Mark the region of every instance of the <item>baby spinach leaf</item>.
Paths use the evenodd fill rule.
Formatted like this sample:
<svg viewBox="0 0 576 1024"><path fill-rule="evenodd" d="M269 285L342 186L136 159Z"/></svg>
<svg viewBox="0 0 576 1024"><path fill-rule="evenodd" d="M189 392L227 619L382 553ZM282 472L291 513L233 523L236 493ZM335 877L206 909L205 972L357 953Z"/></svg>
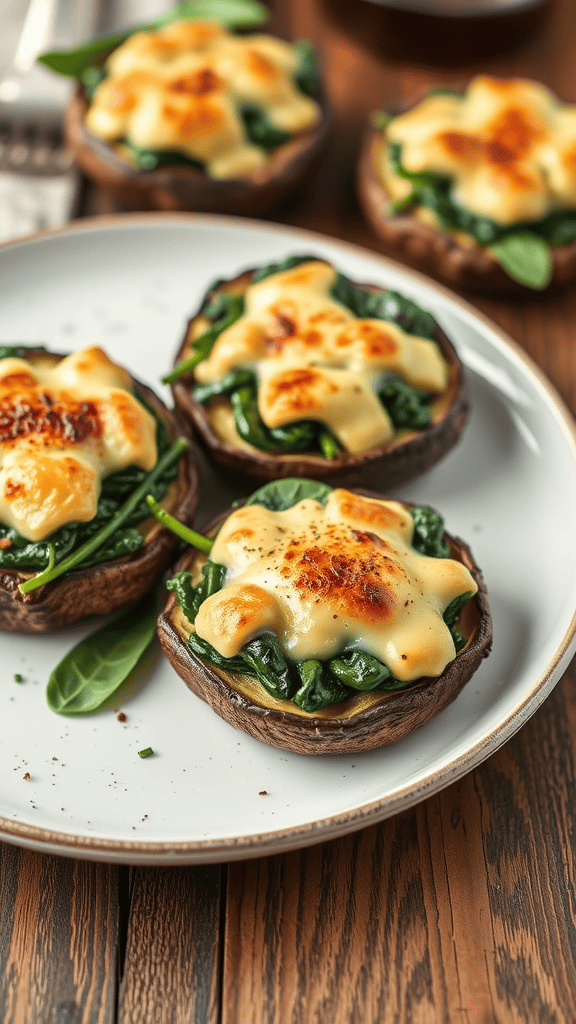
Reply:
<svg viewBox="0 0 576 1024"><path fill-rule="evenodd" d="M199 169L204 170L204 164L180 151L171 149L160 150L141 148L125 137L122 144L129 150L133 160L137 165L145 170L154 170L160 167L171 166L193 166Z"/></svg>
<svg viewBox="0 0 576 1024"><path fill-rule="evenodd" d="M38 57L38 61L55 73L69 77L80 78L91 62L105 53L117 47L131 35L140 31L153 31L180 20L193 19L219 21L234 29L254 28L266 24L270 17L269 9L255 0L195 0L181 3L157 19L121 32L92 40L72 49L46 52Z"/></svg>
<svg viewBox="0 0 576 1024"><path fill-rule="evenodd" d="M271 452L314 451L318 446L317 436L321 425L317 421L303 420L273 428L266 427L260 415L257 399L256 383L239 387L230 393L230 398L236 429L241 438L261 450Z"/></svg>
<svg viewBox="0 0 576 1024"><path fill-rule="evenodd" d="M294 48L297 52L299 60L298 67L295 76L295 80L297 85L301 91L310 97L314 98L318 96L321 90L321 81L316 50L309 41L301 40L294 43Z"/></svg>
<svg viewBox="0 0 576 1024"><path fill-rule="evenodd" d="M253 144L267 150L271 150L284 144L293 136L289 133L276 127L272 122L265 111L255 105L246 103L241 106L240 111L247 137Z"/></svg>
<svg viewBox="0 0 576 1024"><path fill-rule="evenodd" d="M282 699L291 699L296 691L298 686L293 662L285 657L275 634L266 632L250 640L241 650L241 656L258 680L272 696Z"/></svg>
<svg viewBox="0 0 576 1024"><path fill-rule="evenodd" d="M255 669L239 655L239 656L227 658L221 655L209 642L198 636L198 633L191 633L187 641L187 645L192 652L200 659L211 663L216 667L231 673L237 673L249 675L253 677L258 677Z"/></svg>
<svg viewBox="0 0 576 1024"><path fill-rule="evenodd" d="M430 557L449 558L450 554L449 546L443 541L444 519L440 514L427 507L417 506L409 510L414 523L414 533L411 545L420 553Z"/></svg>
<svg viewBox="0 0 576 1024"><path fill-rule="evenodd" d="M106 625L84 639L71 650L50 674L46 695L48 705L52 711L64 715L88 714L97 710L115 692L128 676L152 641L156 631L157 608L154 597L149 595L138 605L133 606Z"/></svg>
<svg viewBox="0 0 576 1024"><path fill-rule="evenodd" d="M317 501L324 506L333 489L330 485L316 481L305 479L287 478L269 482L250 496L247 500L246 505L257 504L274 511L282 511L290 508L304 499L309 499Z"/></svg>
<svg viewBox="0 0 576 1024"><path fill-rule="evenodd" d="M387 376L379 387L379 396L389 415L395 428L423 429L431 423L432 414L425 396L398 378L391 376Z"/></svg>
<svg viewBox="0 0 576 1024"><path fill-rule="evenodd" d="M326 671L322 662L314 659L310 659L296 664L296 669L300 678L300 684L299 688L292 698L293 702L303 710L309 713L313 713L323 707L337 704L344 700L350 694L347 686L343 685Z"/></svg>
<svg viewBox="0 0 576 1024"><path fill-rule="evenodd" d="M540 236L528 231L522 231L514 234L509 234L491 244L490 250L495 259L513 279L530 288L540 290L547 286L551 278L553 269L551 252L549 244Z"/></svg>
<svg viewBox="0 0 576 1024"><path fill-rule="evenodd" d="M166 384L173 383L186 373L190 372L202 361L208 357L217 339L221 333L236 322L243 314L245 305L243 297L229 293L223 293L226 297L220 301L218 308L222 310L222 316L214 323L199 337L194 340L192 344L193 355L179 364L169 373L162 378L162 382Z"/></svg>
<svg viewBox="0 0 576 1024"><path fill-rule="evenodd" d="M193 624L201 604L208 598L222 589L227 571L226 567L209 559L202 568L202 579L195 587L192 583L192 574L186 571L180 572L166 582L166 588L175 592L176 599L190 622Z"/></svg>
<svg viewBox="0 0 576 1024"><path fill-rule="evenodd" d="M456 625L462 608L467 601L473 596L472 591L469 591L453 599L445 609L443 616L444 621L450 630L452 631Z"/></svg>
<svg viewBox="0 0 576 1024"><path fill-rule="evenodd" d="M352 649L328 660L327 665L329 672L343 685L359 691L369 691L379 688L381 684L391 676L390 670L378 659L366 652L358 649Z"/></svg>

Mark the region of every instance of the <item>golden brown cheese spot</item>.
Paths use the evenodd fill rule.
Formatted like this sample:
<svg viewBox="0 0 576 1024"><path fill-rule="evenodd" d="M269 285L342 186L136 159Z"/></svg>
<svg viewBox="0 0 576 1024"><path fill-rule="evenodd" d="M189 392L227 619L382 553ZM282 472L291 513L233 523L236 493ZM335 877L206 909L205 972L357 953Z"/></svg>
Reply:
<svg viewBox="0 0 576 1024"><path fill-rule="evenodd" d="M542 85L522 80L503 82L483 75L472 80L463 97L430 97L411 111L394 119L386 130L387 141L402 145L401 160L410 171L434 170L451 178L456 200L474 213L506 225L522 221L538 220L554 209L576 206L576 173L569 175L565 157L576 145L576 119L572 115L576 108L560 104ZM395 197L406 194L406 185L392 170L385 151L377 158L382 179Z"/></svg>
<svg viewBox="0 0 576 1024"><path fill-rule="evenodd" d="M229 586L209 598L202 604L196 617L195 627L199 635L210 642L216 637L220 653L226 657L233 657L245 643L259 632L265 630L272 630L281 626L282 618L280 610L272 596L260 587L252 584L243 584Z"/></svg>
<svg viewBox="0 0 576 1024"><path fill-rule="evenodd" d="M273 311L274 319L273 323L266 329L265 340L267 351L274 354L281 352L284 347L284 342L297 334L298 329L293 310L285 310L279 309Z"/></svg>
<svg viewBox="0 0 576 1024"><path fill-rule="evenodd" d="M31 363L11 358L0 361L0 521L13 527L30 540L42 540L64 523L90 520L95 514L102 477L113 471L134 464L150 470L157 460L155 419L125 388L131 379L124 369L116 365L96 346L71 355L57 362L41 356Z"/></svg>
<svg viewBox="0 0 576 1024"><path fill-rule="evenodd" d="M336 339L336 347L341 348L349 347L359 342L367 356L373 359L394 356L398 350L398 344L390 330L376 323L368 321L358 321L339 335Z"/></svg>
<svg viewBox="0 0 576 1024"><path fill-rule="evenodd" d="M301 417L306 412L315 410L322 399L337 391L336 385L323 374L311 368L302 368L287 371L270 379L266 383L266 389L268 412L268 418L283 419L287 416L291 419Z"/></svg>
<svg viewBox="0 0 576 1024"><path fill-rule="evenodd" d="M338 510L338 514L348 520L382 531L395 531L411 540L413 531L413 521L402 506L391 503L384 503L361 497L343 489L337 489L334 493L334 501Z"/></svg>
<svg viewBox="0 0 576 1024"><path fill-rule="evenodd" d="M330 295L337 275L335 269L323 261L310 260L296 268L274 274L248 287L245 294L245 312L236 323L219 335L210 354L194 371L200 383L216 382L237 366L253 366L258 380L258 409L266 426L274 428L308 416L327 425L346 450L354 453L368 450L389 441L394 433L393 425L376 392L380 370L392 370L408 383L427 392L442 393L448 384L448 368L435 342L407 334L395 324L357 318Z"/></svg>
<svg viewBox="0 0 576 1024"><path fill-rule="evenodd" d="M99 439L102 433L102 425L95 405L90 402L76 402L70 399L65 402L56 402L45 390L38 388L31 388L26 397L10 399L0 398L0 445L7 446L28 438L46 447L57 442L62 446L74 446L91 436Z"/></svg>
<svg viewBox="0 0 576 1024"><path fill-rule="evenodd" d="M247 62L250 73L268 83L276 83L282 78L279 69L266 57L255 49L250 49L247 54Z"/></svg>
<svg viewBox="0 0 576 1024"><path fill-rule="evenodd" d="M341 532L333 529L327 532L325 542L330 545L328 550L317 546L307 547L302 543L291 549L284 556L284 566L279 570L283 576L292 578L296 590L305 598L317 598L328 602L342 614L361 620L370 625L376 625L387 620L397 608L397 598L387 585L387 579L402 572L401 567L389 557L385 543L373 535L351 531Z"/></svg>
<svg viewBox="0 0 576 1024"><path fill-rule="evenodd" d="M478 589L466 568L457 561L424 557L410 547L411 516L399 503L362 498L344 490L331 492L325 507L309 498L280 513L254 505L236 511L223 523L210 556L228 569L224 590L206 602L211 619L198 615L195 624L198 634L227 656L238 653L244 643L262 629L274 629L284 652L294 659L328 658L351 644L370 651L388 665L394 676L407 680L440 673L455 654L452 637L441 615L454 596ZM246 606L243 595L246 587L258 588L253 602ZM228 608L227 591L232 599Z"/></svg>
<svg viewBox="0 0 576 1024"><path fill-rule="evenodd" d="M0 395L11 394L20 390L27 391L34 387L36 383L35 378L26 370L18 369L5 372L0 379Z"/></svg>
<svg viewBox="0 0 576 1024"><path fill-rule="evenodd" d="M222 84L218 76L209 68L203 68L187 76L181 77L169 83L168 84L168 89L173 92L196 96L203 96L216 91L222 88Z"/></svg>
<svg viewBox="0 0 576 1024"><path fill-rule="evenodd" d="M30 540L41 540L59 526L69 512L75 521L88 521L95 515L97 502L96 475L93 469L75 456L63 455L59 457L57 453L43 452L38 456L33 452L20 454L12 452L10 457L5 458L3 467L0 471L0 517Z"/></svg>
<svg viewBox="0 0 576 1024"><path fill-rule="evenodd" d="M188 107L185 111L165 103L162 109L162 116L166 122L171 124L175 137L181 140L205 134L223 126L225 119L223 111L220 105L207 99L199 99L193 107Z"/></svg>

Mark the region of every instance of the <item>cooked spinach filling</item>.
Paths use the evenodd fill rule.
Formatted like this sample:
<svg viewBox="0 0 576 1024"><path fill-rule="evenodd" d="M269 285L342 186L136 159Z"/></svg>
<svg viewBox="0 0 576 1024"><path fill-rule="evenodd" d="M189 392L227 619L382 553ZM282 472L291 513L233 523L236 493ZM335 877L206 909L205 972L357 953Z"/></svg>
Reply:
<svg viewBox="0 0 576 1024"><path fill-rule="evenodd" d="M269 151L285 144L294 136L274 125L265 111L254 104L244 104L239 106L239 112L247 138L253 144ZM145 170L153 170L160 167L171 166L192 166L204 170L204 164L178 150L144 149L133 144L127 137L120 142L135 164ZM298 57L298 65L294 75L294 82L302 92L313 99L320 97L321 87L320 77L316 53L311 44L306 41L301 41L294 44ZM105 67L88 66L82 73L80 79L88 99L92 100L97 88L108 75Z"/></svg>
<svg viewBox="0 0 576 1024"><path fill-rule="evenodd" d="M248 642L235 657L225 658L195 632L186 641L191 651L201 659L227 672L244 674L253 677L275 698L292 701L305 712L312 713L326 706L337 704L359 691L390 692L405 689L413 685L413 681L400 681L393 677L385 664L371 654L356 647L342 650L339 654L324 661L313 659L297 662L284 655L275 633L264 632ZM191 572L182 572L167 582L187 618L193 624L201 604L209 597L223 588L227 571L226 567L208 559L202 568L202 579L194 586ZM324 505L333 489L327 484L301 479L286 479L271 482L258 490L248 499L247 504L257 504L276 512L288 509L307 497ZM410 510L414 523L413 547L419 553L438 558L448 558L451 552L443 538L443 517L429 508L417 507ZM467 593L454 599L445 610L443 618L452 634L457 654L467 641L456 628L462 607L472 595Z"/></svg>
<svg viewBox="0 0 576 1024"><path fill-rule="evenodd" d="M409 172L402 164L402 144L394 143L389 146L390 163L394 174L412 183L412 190L408 196L391 204L390 211L396 213L421 206L432 210L441 225L451 231L461 231L472 236L481 246L490 248L492 255L509 275L529 287L542 288L548 283L552 272L551 247L564 245L576 241L576 210L556 210L537 221L518 222L512 225L503 225L474 213L458 203L453 194L451 177L432 171Z"/></svg>
<svg viewBox="0 0 576 1024"><path fill-rule="evenodd" d="M104 479L94 518L87 522L76 522L62 526L43 541L30 541L13 528L0 524L0 541L9 542L8 546L0 545L0 567L8 569L39 570L58 564L100 531L113 517L129 497L150 474L136 465L110 474ZM150 515L144 496L120 528L89 557L82 561L78 567L85 568L135 553L144 545L144 539L136 527ZM158 461L170 449L171 443L166 426L153 408L139 395L139 400L155 418ZM178 475L178 464L172 462L151 486L149 491L158 501L164 496L170 484ZM0 346L0 358L11 356L26 358L29 347L17 346ZM34 346L34 353L40 349Z"/></svg>
<svg viewBox="0 0 576 1024"><path fill-rule="evenodd" d="M304 420L276 428L266 428L258 410L256 372L247 368L236 368L218 382L196 386L193 392L195 400L204 405L218 397L227 397L231 403L236 429L241 438L260 450L277 453L303 452L322 456L329 460L339 457L342 453L341 445L329 429L318 421ZM345 275L338 273L331 295L360 319L380 319L395 323L408 333L434 341L437 325L433 315L410 299L393 290L387 290L371 293L352 283ZM218 336L243 315L245 306L242 295L216 290L224 283L218 280L212 286L200 313L210 321L209 329L192 343L192 356L163 378L164 382L171 383L192 370L209 355ZM433 395L419 391L391 373L383 373L377 385L377 393L396 429L421 430L427 427L432 419L430 404ZM288 270L319 257L299 254L262 267L253 272L252 283L256 283L273 274Z"/></svg>

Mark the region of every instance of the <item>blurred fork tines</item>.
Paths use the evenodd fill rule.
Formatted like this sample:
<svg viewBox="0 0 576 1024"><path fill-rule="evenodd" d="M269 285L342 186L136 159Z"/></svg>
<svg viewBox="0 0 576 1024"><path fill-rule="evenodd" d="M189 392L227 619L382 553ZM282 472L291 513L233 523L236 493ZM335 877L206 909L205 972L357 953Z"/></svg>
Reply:
<svg viewBox="0 0 576 1024"><path fill-rule="evenodd" d="M78 192L78 175L58 127L41 123L21 123L17 120L10 122L0 116L0 242L32 234L45 229L59 227L72 216Z"/></svg>
<svg viewBox="0 0 576 1024"><path fill-rule="evenodd" d="M0 172L7 172L25 175L49 176L67 174L73 165L72 157L65 144L60 130L55 127L38 124L12 124L0 115Z"/></svg>

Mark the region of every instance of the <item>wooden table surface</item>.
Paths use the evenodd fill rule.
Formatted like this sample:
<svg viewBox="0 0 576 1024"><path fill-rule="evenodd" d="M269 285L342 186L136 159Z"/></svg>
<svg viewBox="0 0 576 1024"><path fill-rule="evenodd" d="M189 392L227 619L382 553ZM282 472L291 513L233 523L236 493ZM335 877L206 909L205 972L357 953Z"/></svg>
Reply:
<svg viewBox="0 0 576 1024"><path fill-rule="evenodd" d="M0 846L0 1021L4 1024L272 1024L568 1024L576 1020L576 724L575 673L572 667L531 720L498 752L458 782L409 811L348 837L285 855L225 865L162 869L87 863ZM411 96L428 83L461 82L478 70L540 78L565 100L576 101L576 7L571 0L556 0L528 22L469 26L397 17L360 0L352 5L333 0L293 0L276 8L275 23L296 38L313 38L321 53L334 113L333 130L320 163L301 190L269 218L310 228L382 251L361 218L354 194L354 157L368 111ZM559 295L527 297L514 301L472 297L472 301L508 331L541 366L576 413L576 286ZM100 212L108 207L105 197L88 190L83 211Z"/></svg>

